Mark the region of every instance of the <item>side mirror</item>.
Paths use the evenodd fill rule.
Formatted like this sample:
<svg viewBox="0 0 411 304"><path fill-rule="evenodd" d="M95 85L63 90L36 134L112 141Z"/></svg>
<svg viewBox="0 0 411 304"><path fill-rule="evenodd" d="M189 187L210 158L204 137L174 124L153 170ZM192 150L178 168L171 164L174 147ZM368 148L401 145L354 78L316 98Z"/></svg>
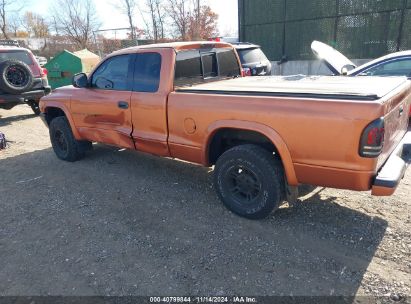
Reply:
<svg viewBox="0 0 411 304"><path fill-rule="evenodd" d="M79 73L75 75L74 75L72 79L72 85L77 88L84 88L88 87L88 79L86 74L84 73Z"/></svg>

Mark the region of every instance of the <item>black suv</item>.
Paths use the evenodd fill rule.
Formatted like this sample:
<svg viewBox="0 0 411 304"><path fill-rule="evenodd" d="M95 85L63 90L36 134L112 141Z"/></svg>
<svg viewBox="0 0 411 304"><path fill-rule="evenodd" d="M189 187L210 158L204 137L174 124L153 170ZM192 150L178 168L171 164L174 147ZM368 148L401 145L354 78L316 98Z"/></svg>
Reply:
<svg viewBox="0 0 411 304"><path fill-rule="evenodd" d="M243 68L244 76L256 76L271 75L271 71L272 67L271 63L261 49L261 47L257 45L245 42L231 43L235 48L239 56Z"/></svg>
<svg viewBox="0 0 411 304"><path fill-rule="evenodd" d="M17 41L11 40L0 40L0 108L6 109L10 109L21 103L26 103L31 106L35 114L39 115L39 100L51 91L47 78L47 70L41 67L30 50L20 47Z"/></svg>

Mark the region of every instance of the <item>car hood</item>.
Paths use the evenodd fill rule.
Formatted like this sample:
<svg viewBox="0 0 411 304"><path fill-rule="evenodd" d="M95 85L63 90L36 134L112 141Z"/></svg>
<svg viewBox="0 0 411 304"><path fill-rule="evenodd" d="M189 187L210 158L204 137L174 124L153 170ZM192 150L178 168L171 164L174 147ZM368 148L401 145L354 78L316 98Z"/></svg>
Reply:
<svg viewBox="0 0 411 304"><path fill-rule="evenodd" d="M312 41L311 48L313 52L317 57L325 62L328 67L333 73L337 75L341 75L344 67L352 68L356 68L356 65L345 56L341 53L330 46L324 43L317 41Z"/></svg>

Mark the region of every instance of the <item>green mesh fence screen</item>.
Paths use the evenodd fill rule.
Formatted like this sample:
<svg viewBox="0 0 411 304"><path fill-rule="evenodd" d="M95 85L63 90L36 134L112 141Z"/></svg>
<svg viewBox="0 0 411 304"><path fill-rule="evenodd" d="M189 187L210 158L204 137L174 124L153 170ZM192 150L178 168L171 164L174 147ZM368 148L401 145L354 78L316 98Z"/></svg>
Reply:
<svg viewBox="0 0 411 304"><path fill-rule="evenodd" d="M354 15L364 13L372 13L384 11L401 10L404 4L404 0L339 0L339 14L345 15L350 14Z"/></svg>
<svg viewBox="0 0 411 304"><path fill-rule="evenodd" d="M329 18L321 19L302 21L291 22L286 24L285 53L290 60L312 58L311 43L313 40L317 40L330 43L333 39L334 20Z"/></svg>
<svg viewBox="0 0 411 304"><path fill-rule="evenodd" d="M285 0L254 0L250 1L244 1L244 25L253 25L258 24L273 23L281 21L284 21L284 12Z"/></svg>
<svg viewBox="0 0 411 304"><path fill-rule="evenodd" d="M411 48L411 0L239 0L240 37L241 41L253 42L262 46L264 51L271 60L280 60L284 55L290 60L313 59L310 45L313 40L318 40L329 44L335 47L350 58L375 58L388 53Z"/></svg>
<svg viewBox="0 0 411 304"><path fill-rule="evenodd" d="M309 19L327 17L332 17L336 15L336 0L321 0L311 1L307 0L303 1L299 0L286 0L286 20L290 21L297 20Z"/></svg>
<svg viewBox="0 0 411 304"><path fill-rule="evenodd" d="M349 54L353 58L373 58L378 57L384 54L391 53L397 51L397 45L400 26L401 10L389 13L378 13L363 15L352 15L339 18L338 22L337 39L337 49L345 54Z"/></svg>
<svg viewBox="0 0 411 304"><path fill-rule="evenodd" d="M282 54L282 49L281 47L283 39L283 26L279 24L267 24L265 25L257 25L247 26L245 30L245 35L249 35L253 37L253 42L261 46L265 52L266 56L270 58L281 58Z"/></svg>
<svg viewBox="0 0 411 304"><path fill-rule="evenodd" d="M411 49L411 9L407 9L405 15L403 28L403 32L401 41L400 46L400 50L404 50ZM410 4L410 8L411 6L411 1L409 0Z"/></svg>

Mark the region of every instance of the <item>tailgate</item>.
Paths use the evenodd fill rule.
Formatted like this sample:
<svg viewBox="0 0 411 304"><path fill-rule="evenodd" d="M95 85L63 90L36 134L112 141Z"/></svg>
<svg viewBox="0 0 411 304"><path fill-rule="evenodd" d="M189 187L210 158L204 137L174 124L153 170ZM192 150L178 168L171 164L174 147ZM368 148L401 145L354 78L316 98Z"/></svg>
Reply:
<svg viewBox="0 0 411 304"><path fill-rule="evenodd" d="M397 146L407 131L409 120L409 114L411 103L411 86L409 83L407 89L402 88L401 92L389 98L384 101L384 126L385 130L384 139L384 144L382 152L378 159L377 169L379 169L384 163Z"/></svg>

